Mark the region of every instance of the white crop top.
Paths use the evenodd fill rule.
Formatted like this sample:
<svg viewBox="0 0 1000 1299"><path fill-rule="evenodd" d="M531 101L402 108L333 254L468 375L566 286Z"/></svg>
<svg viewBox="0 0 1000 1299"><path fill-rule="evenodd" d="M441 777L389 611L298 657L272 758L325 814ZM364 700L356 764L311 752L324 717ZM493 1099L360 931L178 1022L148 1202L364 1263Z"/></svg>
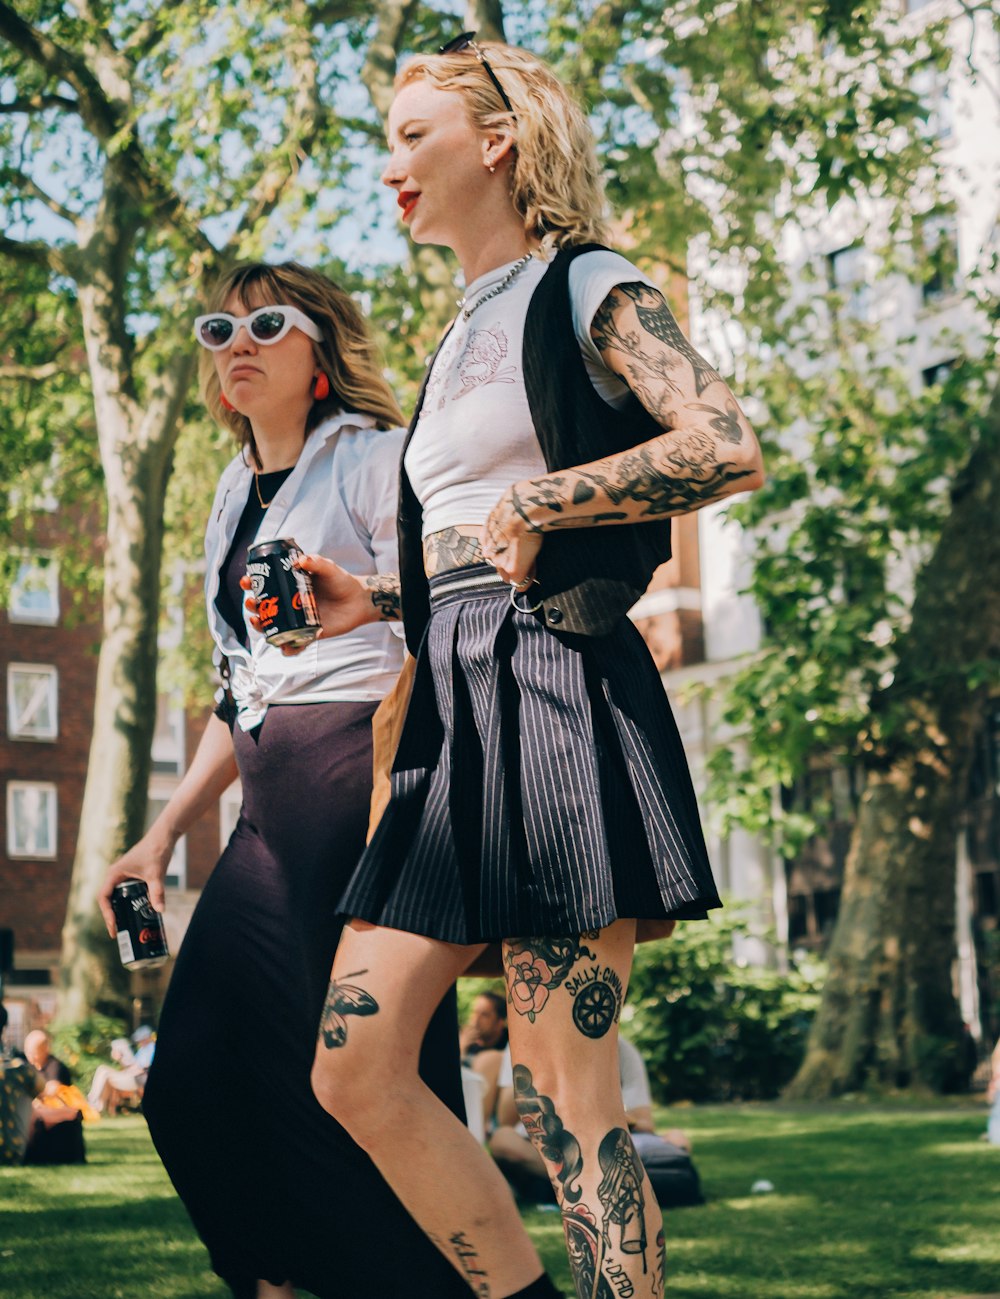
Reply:
<svg viewBox="0 0 1000 1299"><path fill-rule="evenodd" d="M505 290L476 309L467 322L460 315L436 358L426 388L418 423L405 454L405 470L423 511L423 537L453 526L483 524L505 490L516 482L548 473L530 415L523 375L522 346L526 314L531 296L547 267L535 257ZM574 328L589 376L597 392L609 405L620 409L628 397L628 386L605 366L589 334L597 310L616 284L641 282L655 288L647 277L617 252L597 251L579 255L570 265L569 284ZM465 296L469 304L502 280L514 263L497 267L468 286Z"/></svg>

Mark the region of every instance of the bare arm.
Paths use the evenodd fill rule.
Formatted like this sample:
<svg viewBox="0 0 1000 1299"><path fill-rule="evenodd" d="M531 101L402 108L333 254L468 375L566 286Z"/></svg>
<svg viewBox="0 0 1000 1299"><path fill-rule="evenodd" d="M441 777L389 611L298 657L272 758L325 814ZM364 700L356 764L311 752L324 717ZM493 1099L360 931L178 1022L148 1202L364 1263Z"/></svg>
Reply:
<svg viewBox="0 0 1000 1299"><path fill-rule="evenodd" d="M110 935L114 936L115 924L109 898L115 885L126 879L144 879L148 884L152 905L159 911L165 906L164 880L171 855L177 842L190 827L217 800L238 775L230 729L220 718L211 715L191 764L166 806L141 840L108 868L99 896L99 905Z"/></svg>
<svg viewBox="0 0 1000 1299"><path fill-rule="evenodd" d="M737 492L754 489L763 483L762 460L757 440L729 387L688 342L660 293L642 283L617 285L595 314L590 333L608 368L625 380L646 411L663 427L664 433L621 453L513 485L501 499L484 528L482 542L485 555L509 581L518 581L529 575L546 531L642 522L690 512Z"/></svg>

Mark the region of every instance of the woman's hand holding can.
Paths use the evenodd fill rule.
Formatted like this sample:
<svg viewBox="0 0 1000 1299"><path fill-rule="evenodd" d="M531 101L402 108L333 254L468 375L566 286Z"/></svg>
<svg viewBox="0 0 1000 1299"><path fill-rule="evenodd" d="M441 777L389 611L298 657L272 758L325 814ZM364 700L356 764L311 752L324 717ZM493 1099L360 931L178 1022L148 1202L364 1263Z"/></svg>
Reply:
<svg viewBox="0 0 1000 1299"><path fill-rule="evenodd" d="M320 637L330 637L344 634L364 624L378 620L378 613L373 605L371 593L362 580L323 556L307 554L297 560L295 566L311 575L314 597L321 624ZM258 632L263 631L258 614L257 602L251 593L245 602L251 627ZM280 646L282 653L292 655L299 653L302 647ZM249 592L251 588L250 578L243 577L240 585Z"/></svg>

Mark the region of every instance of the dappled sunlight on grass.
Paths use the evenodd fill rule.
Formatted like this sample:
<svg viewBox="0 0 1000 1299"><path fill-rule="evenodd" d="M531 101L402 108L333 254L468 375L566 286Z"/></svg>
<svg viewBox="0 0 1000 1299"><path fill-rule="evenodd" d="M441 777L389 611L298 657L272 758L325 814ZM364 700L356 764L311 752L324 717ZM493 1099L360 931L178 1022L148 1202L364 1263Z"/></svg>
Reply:
<svg viewBox="0 0 1000 1299"><path fill-rule="evenodd" d="M839 1104L819 1107L756 1104L671 1111L668 1121L691 1132L708 1204L666 1214L668 1299L949 1299L996 1294L1000 1272L1000 1157L976 1139L986 1123L982 1108L952 1103L931 1107ZM207 1257L152 1150L142 1119L136 1117L106 1122L87 1133L89 1163L81 1168L0 1170L0 1290L6 1299L224 1299L228 1292L208 1270ZM571 1293L559 1215L532 1209L524 1213L526 1224L554 1278ZM775 1192L752 1196L750 1186L761 1177L774 1183ZM357 1296L361 1299L406 1299L405 1278L398 1295Z"/></svg>
<svg viewBox="0 0 1000 1299"><path fill-rule="evenodd" d="M817 1203L815 1197L790 1195L783 1195L776 1193L768 1193L726 1199L725 1203L728 1208L738 1211L751 1211L759 1213L781 1213L798 1208L803 1209L814 1209Z"/></svg>

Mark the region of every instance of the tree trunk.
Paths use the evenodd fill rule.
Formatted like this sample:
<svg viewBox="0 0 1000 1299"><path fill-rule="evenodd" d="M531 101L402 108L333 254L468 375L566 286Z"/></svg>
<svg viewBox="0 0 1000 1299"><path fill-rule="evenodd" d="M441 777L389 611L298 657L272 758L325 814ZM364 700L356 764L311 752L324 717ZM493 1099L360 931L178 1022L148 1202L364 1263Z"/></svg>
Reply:
<svg viewBox="0 0 1000 1299"><path fill-rule="evenodd" d="M134 443L119 450L120 464L126 468L108 494L107 545L104 566L103 635L96 682L94 726L62 944L58 1017L64 1023L78 1020L95 1010L120 1011L128 996L129 977L120 965L116 946L108 939L95 900L108 864L144 833L152 738L155 725L157 645L166 458L162 444L140 452Z"/></svg>
<svg viewBox="0 0 1000 1299"><path fill-rule="evenodd" d="M104 561L103 630L96 685L94 721L85 788L62 941L58 1018L65 1023L79 1020L95 1010L121 1011L128 997L129 979L105 930L95 900L107 866L144 832L153 734L155 728L157 650L164 499L183 400L195 365L189 348L180 353L172 366L148 379L142 407L134 397L130 345L123 317L117 279L124 251L123 222L111 217L98 222L79 262L90 259L87 275L81 275L80 302L94 398L107 502L107 531ZM108 201L104 212L115 213L115 203Z"/></svg>
<svg viewBox="0 0 1000 1299"><path fill-rule="evenodd" d="M1000 531L995 524L1000 501L1000 394L995 394L975 448L955 486L950 513L933 556L918 578L911 625L904 639L893 684L875 704L864 793L848 859L839 914L829 953L830 971L802 1067L785 1094L795 1098L823 1098L864 1087L915 1087L944 1092L961 1080L961 1018L953 990L955 947L955 858L973 748L984 717L988 685L971 686L978 665L1000 660Z"/></svg>

